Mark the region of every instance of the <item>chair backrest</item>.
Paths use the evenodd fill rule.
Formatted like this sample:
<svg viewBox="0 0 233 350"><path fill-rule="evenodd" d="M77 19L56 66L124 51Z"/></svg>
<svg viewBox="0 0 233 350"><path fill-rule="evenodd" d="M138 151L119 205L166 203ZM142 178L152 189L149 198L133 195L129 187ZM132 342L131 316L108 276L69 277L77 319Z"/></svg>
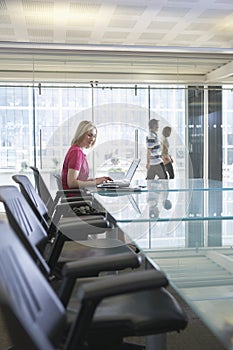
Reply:
<svg viewBox="0 0 233 350"><path fill-rule="evenodd" d="M54 174L54 176L56 180L58 190L63 190L62 182L61 175L59 174Z"/></svg>
<svg viewBox="0 0 233 350"><path fill-rule="evenodd" d="M12 228L6 223L0 221L0 305L3 317L15 349L51 350L55 349L55 344L59 344L66 328L66 319L64 307L47 281L20 241Z"/></svg>
<svg viewBox="0 0 233 350"><path fill-rule="evenodd" d="M5 209L8 220L13 229L16 231L20 239L26 247L35 261L39 261L39 265L43 272L50 274L49 268L44 259L42 254L48 241L48 237L47 233L37 218L21 192L20 192L16 186L0 186L0 200L3 204Z"/></svg>
<svg viewBox="0 0 233 350"><path fill-rule="evenodd" d="M87 189L83 188L78 189L78 188L66 190L63 189L62 182L62 178L60 174L53 174L56 180L58 192L57 190L57 197L59 194L59 197L63 198L65 197L70 199L75 196L75 200L88 200L92 201L93 199L92 195L91 195Z"/></svg>
<svg viewBox="0 0 233 350"><path fill-rule="evenodd" d="M48 231L49 227L49 221L50 219L48 215L48 210L46 206L39 195L36 191L29 178L25 175L18 174L12 176L12 179L18 184L23 195L33 210L35 214L42 224L46 231Z"/></svg>
<svg viewBox="0 0 233 350"><path fill-rule="evenodd" d="M30 166L33 172L36 186L39 195L43 201L46 206L48 210L48 215L51 216L52 216L54 209L54 201L52 196L41 174L38 168L33 166Z"/></svg>

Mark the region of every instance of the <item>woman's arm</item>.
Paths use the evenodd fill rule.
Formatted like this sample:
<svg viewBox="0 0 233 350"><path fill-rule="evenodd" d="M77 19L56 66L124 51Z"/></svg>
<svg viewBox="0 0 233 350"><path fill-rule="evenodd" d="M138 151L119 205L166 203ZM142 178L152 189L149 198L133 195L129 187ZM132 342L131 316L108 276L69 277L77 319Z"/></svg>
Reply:
<svg viewBox="0 0 233 350"><path fill-rule="evenodd" d="M69 168L68 170L67 179L67 184L69 188L84 188L88 186L95 186L104 182L108 181L112 181L112 178L105 176L92 179L89 179L85 181L79 180L77 179L79 175L79 171L74 169Z"/></svg>

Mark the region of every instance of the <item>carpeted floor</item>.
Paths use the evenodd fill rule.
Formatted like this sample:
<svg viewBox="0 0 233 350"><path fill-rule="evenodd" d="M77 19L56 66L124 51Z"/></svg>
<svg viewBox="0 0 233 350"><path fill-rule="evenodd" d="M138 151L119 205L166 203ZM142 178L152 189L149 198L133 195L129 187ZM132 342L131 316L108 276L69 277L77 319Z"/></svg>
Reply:
<svg viewBox="0 0 233 350"><path fill-rule="evenodd" d="M186 312L188 316L189 321L188 325L186 329L180 333L172 333L167 335L168 350L226 350L214 335L210 331L200 320L187 304L183 302L183 301L172 289L171 292L176 298L182 306Z"/></svg>

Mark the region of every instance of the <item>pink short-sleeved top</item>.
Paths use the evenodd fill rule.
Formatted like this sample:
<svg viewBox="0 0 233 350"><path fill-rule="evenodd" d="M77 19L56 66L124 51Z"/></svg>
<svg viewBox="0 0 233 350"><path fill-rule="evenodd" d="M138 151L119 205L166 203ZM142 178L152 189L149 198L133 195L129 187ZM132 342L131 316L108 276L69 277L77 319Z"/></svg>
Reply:
<svg viewBox="0 0 233 350"><path fill-rule="evenodd" d="M62 174L62 183L63 189L69 189L67 182L67 179L68 169L72 169L77 170L79 171L79 175L77 179L82 181L86 181L88 179L89 173L89 168L87 160L85 155L81 148L76 145L72 145L68 150L63 163Z"/></svg>

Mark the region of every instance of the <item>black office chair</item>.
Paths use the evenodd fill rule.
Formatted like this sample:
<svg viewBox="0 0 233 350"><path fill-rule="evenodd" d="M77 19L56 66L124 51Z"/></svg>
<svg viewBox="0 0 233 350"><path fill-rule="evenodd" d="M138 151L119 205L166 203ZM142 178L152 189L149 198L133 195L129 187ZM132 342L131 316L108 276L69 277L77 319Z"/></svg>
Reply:
<svg viewBox="0 0 233 350"><path fill-rule="evenodd" d="M85 214L79 210L80 206L84 207L87 215L93 214L98 215L104 214L93 207L92 199L92 195L84 189L76 189L68 190L58 189L54 200L40 172L38 168L33 166L30 166L33 172L35 181L35 185L39 195L45 204L48 210L48 215L51 217L53 214L56 206L59 201L63 201L71 203L75 201L75 204L70 204L71 208L76 215ZM72 195L72 198L67 196ZM79 201L79 203L76 202Z"/></svg>
<svg viewBox="0 0 233 350"><path fill-rule="evenodd" d="M86 240L88 234L97 232L97 228L85 223L65 224L60 226L59 230L57 231L55 239L50 240L46 231L38 219L22 194L15 186L0 186L0 200L4 205L7 217L10 224L15 230L30 252L34 259L39 261L40 265L44 271L49 270L45 268L45 260L53 272L58 274L64 262L82 259L83 257L103 256L122 253L131 253L133 264L135 260L135 253L129 246L123 244L120 240L108 238L109 239L102 238L94 240Z"/></svg>
<svg viewBox="0 0 233 350"><path fill-rule="evenodd" d="M29 178L25 175L19 174L11 176L12 178L19 186L21 191L28 203L31 207L37 217L47 232L50 238L54 236L59 229L59 225L71 223L73 224L83 222L87 222L91 225L89 228L93 226L99 228L91 232L96 234L100 233L104 233L107 228L111 227L111 225L105 216L99 215L77 215L72 211L72 215L67 215L70 211L70 204L64 202L56 205L52 217L49 216L48 210L41 198L36 191L31 182ZM76 202L71 203L76 205Z"/></svg>
<svg viewBox="0 0 233 350"><path fill-rule="evenodd" d="M135 345L125 343L124 339L128 337L153 335L182 330L187 326L187 318L177 302L165 288L169 282L163 272L155 270L139 271L104 277L88 283L81 283L77 291L77 300L80 307L70 315L56 295L14 232L6 223L0 223L0 306L14 349L53 350L57 349L66 350L101 350L105 349L112 350L134 349ZM67 265L66 270L72 269L72 263Z"/></svg>
<svg viewBox="0 0 233 350"><path fill-rule="evenodd" d="M63 189L61 175L59 174L55 174L53 175L56 181L57 185L57 191L55 200L55 202L57 197L59 197L61 202L66 202L83 201L88 202L89 208L84 204L84 209L82 205L80 210L80 206L75 208L74 205L75 204L71 205L71 209L76 215L82 215L83 212L88 215L92 215L96 214L100 215L104 213L98 212L97 209L92 208L92 204L90 204L90 201L93 201L93 197L91 193L88 190L84 189L73 189L65 190ZM70 210L71 217L72 215L71 211Z"/></svg>
<svg viewBox="0 0 233 350"><path fill-rule="evenodd" d="M38 168L33 166L30 166L31 170L32 169L34 177L36 190L38 191L38 193L44 202L48 210L50 217L53 213L54 209L54 207L56 204L53 199L52 196L49 191L48 188L45 183L43 178L40 173ZM58 198L57 201L59 200Z"/></svg>
<svg viewBox="0 0 233 350"><path fill-rule="evenodd" d="M114 230L114 224L108 220L106 212L105 216L99 215L77 215L73 213L72 215L67 215L70 211L70 204L66 203L57 204L55 208L53 217L49 218L48 212L47 208L42 200L35 190L30 180L27 176L20 174L12 176L13 180L20 186L21 191L31 207L38 218L46 227L49 237L53 236L56 232L60 225L71 223L71 227L76 222L82 221L87 222L91 225L89 229L93 226L98 228L94 230L96 235L104 232L107 238L112 238L116 236L116 230ZM118 228L117 233L117 237L123 242L125 242L125 235ZM139 250L136 246L131 244L131 248L133 247L136 252L139 252ZM43 221L46 220L46 223ZM101 228L103 229L101 232Z"/></svg>

